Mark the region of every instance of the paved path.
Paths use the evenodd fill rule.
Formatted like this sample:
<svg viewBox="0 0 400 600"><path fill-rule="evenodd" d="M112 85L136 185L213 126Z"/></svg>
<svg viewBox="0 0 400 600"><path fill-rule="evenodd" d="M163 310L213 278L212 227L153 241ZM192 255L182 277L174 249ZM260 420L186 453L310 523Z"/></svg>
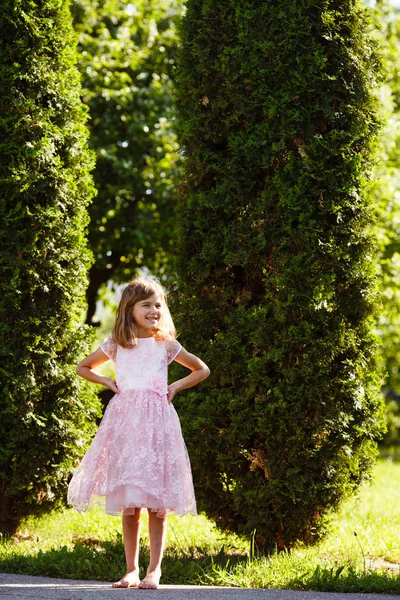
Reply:
<svg viewBox="0 0 400 600"><path fill-rule="evenodd" d="M109 583L104 582L68 580L37 577L0 573L0 598L7 600L11 599L60 600L124 600L128 598L136 600L140 598L146 600L394 600L394 596L375 594L346 594L293 591L275 589L257 589L231 588L200 586L175 586L169 585L161 586L159 590L117 589L112 589Z"/></svg>

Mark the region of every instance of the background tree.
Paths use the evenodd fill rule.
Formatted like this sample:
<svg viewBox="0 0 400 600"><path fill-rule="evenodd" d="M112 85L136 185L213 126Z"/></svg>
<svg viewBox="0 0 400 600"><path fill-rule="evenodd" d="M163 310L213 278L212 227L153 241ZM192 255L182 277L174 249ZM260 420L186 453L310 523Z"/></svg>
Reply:
<svg viewBox="0 0 400 600"><path fill-rule="evenodd" d="M374 8L374 16L378 26L377 34L383 51L386 74L386 80L380 93L385 114L386 125L381 135L381 149L378 163L374 170L374 199L381 212L378 227L378 238L380 251L379 262L383 292L382 297L382 310L378 325L378 329L382 339L381 358L386 373L384 387L387 402L388 430L383 443L388 446L399 442L400 416L400 375L399 371L400 357L400 186L400 62L399 54L400 22L398 10L392 7L388 0L379 0Z"/></svg>
<svg viewBox="0 0 400 600"><path fill-rule="evenodd" d="M374 210L365 188L379 123L375 93L381 68L370 36L368 15L356 1L307 1L300 3L230 0L188 0L182 31L178 101L182 123L181 141L184 149L186 186L180 205L181 226L178 263L181 303L175 310L181 314L182 341L207 361L213 374L201 388L184 395L183 425L193 465L199 507L225 528L247 534L256 531L256 542L265 549L289 547L298 539L310 544L325 532L326 516L366 478L376 455L376 440L383 426L376 360L376 338L373 332L376 295L375 272L375 243L371 233Z"/></svg>
<svg viewBox="0 0 400 600"><path fill-rule="evenodd" d="M126 282L138 268L144 266L162 274L173 249L175 224L173 187L177 168L174 97L171 75L177 48L176 20L181 10L181 3L170 0L141 0L133 4L126 0L112 0L102 1L74 0L72 7L76 29L79 33L79 67L82 74L84 90L83 98L90 111L90 143L97 156L94 178L98 194L90 208L89 243L96 259L89 272L88 305L87 322L91 324L100 286L111 279L115 282Z"/></svg>
<svg viewBox="0 0 400 600"><path fill-rule="evenodd" d="M48 510L57 504L65 494L68 475L92 433L98 402L94 393L76 379L74 368L80 353L88 349L86 329L78 326L82 317L87 270L91 260L83 237L88 220L86 208L94 193L90 172L94 158L87 148L86 114L81 104L79 74L75 67L76 43L67 0L37 0L28 2L4 0L0 16L1 47L0 52L1 89L0 94L0 254L2 280L0 336L2 402L0 406L0 532L13 532L23 516Z"/></svg>

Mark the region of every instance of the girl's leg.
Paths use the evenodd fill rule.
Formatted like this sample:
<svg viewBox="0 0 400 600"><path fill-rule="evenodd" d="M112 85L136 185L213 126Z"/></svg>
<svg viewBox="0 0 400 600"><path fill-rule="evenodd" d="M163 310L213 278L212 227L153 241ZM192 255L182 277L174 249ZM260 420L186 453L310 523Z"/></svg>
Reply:
<svg viewBox="0 0 400 600"><path fill-rule="evenodd" d="M127 568L127 574L119 581L114 583L112 587L118 587L122 588L131 587L138 587L140 581L139 576L139 567L138 563L139 551L140 529L141 529L140 508L136 508L134 514L127 514L123 513L123 529L124 545Z"/></svg>
<svg viewBox="0 0 400 600"><path fill-rule="evenodd" d="M150 563L148 568L146 577L141 581L139 587L144 588L157 589L161 575L161 564L163 556L166 534L167 517L165 516L161 518L157 516L157 514L149 510L149 527L150 549Z"/></svg>

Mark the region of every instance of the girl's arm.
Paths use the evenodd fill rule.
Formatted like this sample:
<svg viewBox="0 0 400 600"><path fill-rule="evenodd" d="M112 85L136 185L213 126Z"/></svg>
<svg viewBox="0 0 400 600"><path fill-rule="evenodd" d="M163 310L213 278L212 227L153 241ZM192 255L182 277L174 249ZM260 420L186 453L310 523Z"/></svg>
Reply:
<svg viewBox="0 0 400 600"><path fill-rule="evenodd" d="M97 350L86 357L77 365L76 370L77 374L91 382L98 383L110 389L115 393L119 392L116 382L112 378L101 375L92 369L110 359L99 347Z"/></svg>
<svg viewBox="0 0 400 600"><path fill-rule="evenodd" d="M178 392L196 385L207 378L210 374L210 370L204 362L196 356L188 352L183 347L174 360L180 364L188 368L192 371L189 375L173 383L168 386L168 399L171 403L175 395Z"/></svg>

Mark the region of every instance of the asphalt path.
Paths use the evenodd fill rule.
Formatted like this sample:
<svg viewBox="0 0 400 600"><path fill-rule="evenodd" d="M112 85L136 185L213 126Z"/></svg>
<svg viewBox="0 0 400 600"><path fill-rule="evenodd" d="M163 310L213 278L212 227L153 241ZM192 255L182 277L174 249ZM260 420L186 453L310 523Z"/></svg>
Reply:
<svg viewBox="0 0 400 600"><path fill-rule="evenodd" d="M396 596L379 594L325 593L308 591L296 591L277 589L259 589L195 586L184 586L162 585L158 590L118 589L111 588L111 584L107 582L72 580L28 576L0 573L0 598L7 600L33 599L38 600L111 600L126 599L163 600L393 600Z"/></svg>

